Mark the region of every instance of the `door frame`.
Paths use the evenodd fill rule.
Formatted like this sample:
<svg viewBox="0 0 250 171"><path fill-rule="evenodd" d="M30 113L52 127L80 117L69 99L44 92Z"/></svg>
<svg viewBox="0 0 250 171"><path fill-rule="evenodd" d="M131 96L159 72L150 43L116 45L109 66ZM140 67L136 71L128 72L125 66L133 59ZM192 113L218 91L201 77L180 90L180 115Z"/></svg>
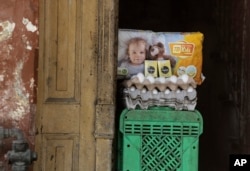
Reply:
<svg viewBox="0 0 250 171"><path fill-rule="evenodd" d="M96 139L96 171L110 170L111 171L114 165L113 160L113 147L115 135L115 128L116 94L116 84L117 62L118 40L118 14L119 0L99 0L98 5L98 55L97 88L97 98L95 118L95 130L94 135Z"/></svg>

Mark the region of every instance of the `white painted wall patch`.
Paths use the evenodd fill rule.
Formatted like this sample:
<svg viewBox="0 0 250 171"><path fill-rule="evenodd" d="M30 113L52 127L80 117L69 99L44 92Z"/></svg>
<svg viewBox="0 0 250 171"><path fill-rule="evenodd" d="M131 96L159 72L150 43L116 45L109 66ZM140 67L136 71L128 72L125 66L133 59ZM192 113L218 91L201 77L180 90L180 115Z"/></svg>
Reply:
<svg viewBox="0 0 250 171"><path fill-rule="evenodd" d="M0 42L1 42L8 39L12 36L12 32L13 32L15 27L15 23L11 23L10 21L3 21L5 22L0 22L0 26L2 31L0 33Z"/></svg>
<svg viewBox="0 0 250 171"><path fill-rule="evenodd" d="M4 75L0 75L0 82L3 82L4 80Z"/></svg>
<svg viewBox="0 0 250 171"><path fill-rule="evenodd" d="M31 21L28 20L30 19L24 18L23 18L22 22L26 27L27 30L33 32L35 32L37 30L37 26L33 25Z"/></svg>

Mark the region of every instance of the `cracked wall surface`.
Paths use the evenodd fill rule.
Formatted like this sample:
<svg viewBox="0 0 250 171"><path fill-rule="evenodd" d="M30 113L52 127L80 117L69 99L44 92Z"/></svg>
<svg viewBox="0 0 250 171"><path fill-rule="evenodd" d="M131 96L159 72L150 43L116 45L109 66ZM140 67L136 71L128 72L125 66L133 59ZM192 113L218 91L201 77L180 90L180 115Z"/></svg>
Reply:
<svg viewBox="0 0 250 171"><path fill-rule="evenodd" d="M0 60L1 58L0 67L0 126L8 128L16 127L24 131L25 136L31 145L34 146L34 117L36 109L36 84L37 73L36 73L38 53L38 0L0 0ZM3 153L9 148L8 142L0 152Z"/></svg>

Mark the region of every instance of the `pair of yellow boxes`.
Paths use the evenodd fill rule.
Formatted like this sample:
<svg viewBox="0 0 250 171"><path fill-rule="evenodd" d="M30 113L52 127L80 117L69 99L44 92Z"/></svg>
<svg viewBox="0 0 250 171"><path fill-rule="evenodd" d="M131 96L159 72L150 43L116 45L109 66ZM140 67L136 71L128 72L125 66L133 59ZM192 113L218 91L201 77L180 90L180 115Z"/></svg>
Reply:
<svg viewBox="0 0 250 171"><path fill-rule="evenodd" d="M168 77L172 76L172 70L170 62L170 60L145 60L145 76L162 77Z"/></svg>

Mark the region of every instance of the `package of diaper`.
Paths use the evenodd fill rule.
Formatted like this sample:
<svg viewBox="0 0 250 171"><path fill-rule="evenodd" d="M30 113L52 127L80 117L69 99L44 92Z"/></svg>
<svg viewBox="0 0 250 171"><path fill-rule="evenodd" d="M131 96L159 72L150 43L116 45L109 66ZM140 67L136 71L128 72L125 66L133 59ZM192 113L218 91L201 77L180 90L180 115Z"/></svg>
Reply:
<svg viewBox="0 0 250 171"><path fill-rule="evenodd" d="M154 61L168 61L169 71L172 75L180 76L186 74L194 79L198 86L203 82L202 69L202 56L203 34L199 32L156 32L145 30L137 30L119 29L118 40L118 78L124 78L128 79L139 73L145 74L145 61L153 60ZM158 71L157 76L162 78L162 76L166 77L171 76L168 74L163 75L160 69L162 65L162 62L158 62Z"/></svg>

